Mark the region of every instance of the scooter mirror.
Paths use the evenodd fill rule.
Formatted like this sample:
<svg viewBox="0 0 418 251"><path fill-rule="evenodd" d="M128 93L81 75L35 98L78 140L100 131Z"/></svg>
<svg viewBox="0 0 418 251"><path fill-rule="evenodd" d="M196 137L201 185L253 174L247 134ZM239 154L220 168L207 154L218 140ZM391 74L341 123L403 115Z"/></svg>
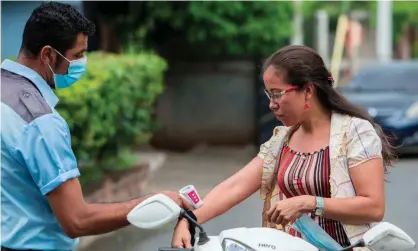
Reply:
<svg viewBox="0 0 418 251"><path fill-rule="evenodd" d="M181 208L171 199L165 195L161 194L157 194L146 199L129 212L127 216L127 220L133 225L139 228L144 229L152 229L159 228L170 222L176 220L179 216L181 212Z"/></svg>
<svg viewBox="0 0 418 251"><path fill-rule="evenodd" d="M382 222L374 227L364 234L363 239L365 246L374 251L390 251L394 250L401 251L407 251L412 250L416 247L416 243L412 239L411 237L407 235L404 231L397 227L391 224L386 222Z"/></svg>

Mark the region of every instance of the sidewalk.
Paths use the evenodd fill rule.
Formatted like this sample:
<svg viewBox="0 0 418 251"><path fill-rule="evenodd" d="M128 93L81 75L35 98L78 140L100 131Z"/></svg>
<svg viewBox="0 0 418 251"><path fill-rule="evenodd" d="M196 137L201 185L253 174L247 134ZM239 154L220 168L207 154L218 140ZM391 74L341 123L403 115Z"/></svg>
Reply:
<svg viewBox="0 0 418 251"><path fill-rule="evenodd" d="M205 196L212 188L236 172L250 161L257 154L257 150L254 146L249 146L237 148L219 147L212 147L200 146L185 154L171 153L167 153L167 158L165 163L162 168L154 172L149 180L149 184L146 188L147 192L157 192L163 190L170 190L177 191L183 187L191 184L195 186L201 196Z"/></svg>
<svg viewBox="0 0 418 251"><path fill-rule="evenodd" d="M203 197L215 186L236 172L250 161L256 155L257 151L256 147L250 146L233 148L229 147L212 147L200 146L187 153L179 153L165 152L165 163L159 168L154 168L145 188L145 193L151 193L166 190L177 191L187 185L193 184L196 188L201 196ZM138 243L153 235L158 235L160 231L142 231L130 226L110 234L103 235L90 243L79 248L77 251L112 251L116 250L123 251L134 250Z"/></svg>

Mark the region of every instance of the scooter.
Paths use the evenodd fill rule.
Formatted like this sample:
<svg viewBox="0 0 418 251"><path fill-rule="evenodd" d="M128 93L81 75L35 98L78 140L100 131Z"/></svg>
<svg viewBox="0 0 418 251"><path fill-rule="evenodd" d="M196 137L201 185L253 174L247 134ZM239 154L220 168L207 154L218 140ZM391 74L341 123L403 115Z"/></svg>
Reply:
<svg viewBox="0 0 418 251"><path fill-rule="evenodd" d="M319 251L319 249L301 238L295 237L281 231L270 228L235 228L222 231L219 236L208 236L201 225L195 221L181 208L172 200L168 197L162 194L158 194L148 198L134 208L127 216L128 221L133 225L141 229L151 229L160 228L167 224L176 220L181 216L183 216L194 222L199 230L199 236L196 240L196 243L193 249L173 248L160 248L159 251ZM382 222L365 233L359 242L349 247L335 251L349 250L356 247L366 247L373 251L401 251L414 250L416 243L403 230L387 222Z"/></svg>

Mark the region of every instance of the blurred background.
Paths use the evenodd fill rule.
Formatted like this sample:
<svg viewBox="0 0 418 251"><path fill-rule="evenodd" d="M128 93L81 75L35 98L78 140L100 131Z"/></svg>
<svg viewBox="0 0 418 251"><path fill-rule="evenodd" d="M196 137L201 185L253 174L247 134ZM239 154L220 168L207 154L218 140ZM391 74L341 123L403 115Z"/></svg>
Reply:
<svg viewBox="0 0 418 251"><path fill-rule="evenodd" d="M89 41L88 66L86 75L74 87L56 92L60 100L57 110L68 121L72 134L73 148L78 158L82 175L81 180L86 197L89 201L118 201L135 197L147 192L165 189L176 190L193 183L202 195L247 163L257 152L259 145L269 139L275 126L279 124L269 110L260 71L263 60L279 48L291 44L304 44L317 50L326 62L336 81L336 88L350 100L366 109L391 137L401 157L395 167L388 173L386 219L402 228L418 240L416 208L407 206L418 198L418 123L418 2L407 1L294 1L223 2L219 1L164 2L160 1L61 1L72 5L96 24L97 32ZM129 227L112 234L82 238L79 250L156 250L161 246L170 246L172 228L146 233ZM33 9L39 5L40 1L1 1L1 59L15 58L19 52L23 28ZM255 195L226 214L208 223L206 228L210 234L217 234L223 229L241 226L259 226L261 221L261 201Z"/></svg>

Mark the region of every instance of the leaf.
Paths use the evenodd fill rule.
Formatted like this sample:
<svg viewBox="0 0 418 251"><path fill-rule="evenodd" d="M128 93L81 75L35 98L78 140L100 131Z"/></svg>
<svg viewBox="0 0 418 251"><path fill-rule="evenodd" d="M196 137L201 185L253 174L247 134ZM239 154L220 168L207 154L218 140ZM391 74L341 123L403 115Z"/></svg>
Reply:
<svg viewBox="0 0 418 251"><path fill-rule="evenodd" d="M131 18L116 18L124 21L116 23L119 40L123 42L124 51L135 51L153 50L173 39L186 39L188 43L197 47L209 47L202 53L210 55L266 55L285 45L285 41L292 37L292 26L293 2L283 1L184 1L144 1L137 3L141 6L130 12ZM115 20L114 13L105 18ZM135 20L130 23L126 20Z"/></svg>

